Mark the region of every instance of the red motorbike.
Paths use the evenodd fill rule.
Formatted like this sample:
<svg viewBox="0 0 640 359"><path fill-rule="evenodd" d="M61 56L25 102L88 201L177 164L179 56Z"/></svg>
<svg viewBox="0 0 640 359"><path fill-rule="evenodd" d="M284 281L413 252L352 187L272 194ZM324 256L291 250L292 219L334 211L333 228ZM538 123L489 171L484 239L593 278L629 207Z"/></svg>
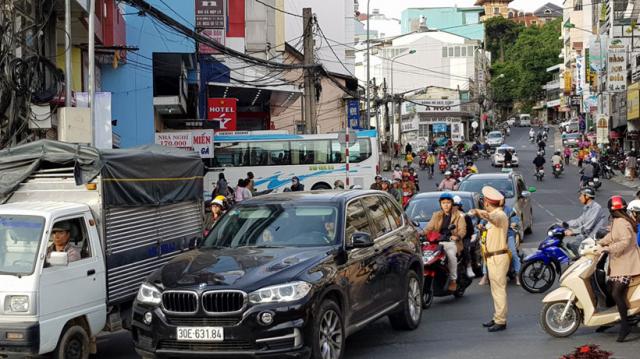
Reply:
<svg viewBox="0 0 640 359"><path fill-rule="evenodd" d="M443 236L437 232L427 232L422 247L424 266L424 284L422 302L423 309L429 308L432 304L434 297L443 297L452 295L457 298L462 297L467 289L472 283L472 279L467 276L466 270L467 264L459 255L457 266L457 288L453 293L448 290L450 279L449 280L448 259L443 247L439 242L450 241L449 236ZM450 225L450 231L455 229L455 225Z"/></svg>

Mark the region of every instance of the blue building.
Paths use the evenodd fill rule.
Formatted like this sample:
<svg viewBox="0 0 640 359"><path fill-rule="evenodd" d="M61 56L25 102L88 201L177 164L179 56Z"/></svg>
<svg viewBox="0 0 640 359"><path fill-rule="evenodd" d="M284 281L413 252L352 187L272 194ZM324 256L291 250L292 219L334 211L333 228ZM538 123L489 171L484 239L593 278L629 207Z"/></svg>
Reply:
<svg viewBox="0 0 640 359"><path fill-rule="evenodd" d="M485 10L481 7L434 7L430 8L408 8L402 12L401 20L402 32L406 33L418 30L420 25L420 21L423 16L426 21L426 26L433 30L437 29L475 40L483 40L484 36L484 27L480 20L481 15Z"/></svg>
<svg viewBox="0 0 640 359"><path fill-rule="evenodd" d="M131 47L138 47L139 51L128 51L126 63L115 69L105 65L102 69L102 90L112 92L112 118L117 121L117 125L114 129L121 137L121 147L131 147L144 144L154 143L155 125L153 98L153 72L152 59L154 53L195 53L195 42L191 39L178 35L156 20L149 16L139 16L136 8L125 6L127 45ZM195 1L176 1L148 0L148 2L185 25L193 28L195 21ZM171 4L171 8L167 7L167 3Z"/></svg>

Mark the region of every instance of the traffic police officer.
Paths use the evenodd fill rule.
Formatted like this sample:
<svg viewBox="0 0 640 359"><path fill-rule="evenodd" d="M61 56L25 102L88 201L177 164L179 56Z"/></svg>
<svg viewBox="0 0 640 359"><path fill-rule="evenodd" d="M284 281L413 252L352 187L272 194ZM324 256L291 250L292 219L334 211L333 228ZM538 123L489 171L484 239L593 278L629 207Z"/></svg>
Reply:
<svg viewBox="0 0 640 359"><path fill-rule="evenodd" d="M475 209L470 211L469 214L479 217L488 221L487 228L486 251L485 256L494 306L494 315L492 320L482 325L490 332L494 332L501 331L506 329L507 310L507 294L506 289L507 279L507 275L511 261L507 238L507 234L509 225L509 220L502 207L504 200L504 196L494 188L486 185L482 190L484 198L484 206L485 210Z"/></svg>

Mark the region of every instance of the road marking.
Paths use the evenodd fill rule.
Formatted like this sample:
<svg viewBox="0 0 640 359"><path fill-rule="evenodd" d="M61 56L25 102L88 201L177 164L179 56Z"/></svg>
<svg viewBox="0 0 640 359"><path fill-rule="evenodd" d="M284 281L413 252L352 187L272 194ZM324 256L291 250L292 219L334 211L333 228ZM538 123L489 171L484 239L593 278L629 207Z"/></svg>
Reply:
<svg viewBox="0 0 640 359"><path fill-rule="evenodd" d="M558 218L555 214L545 207L538 202L537 200L533 199L533 201L539 208L543 210L549 215L554 218L560 223L562 222L562 220Z"/></svg>

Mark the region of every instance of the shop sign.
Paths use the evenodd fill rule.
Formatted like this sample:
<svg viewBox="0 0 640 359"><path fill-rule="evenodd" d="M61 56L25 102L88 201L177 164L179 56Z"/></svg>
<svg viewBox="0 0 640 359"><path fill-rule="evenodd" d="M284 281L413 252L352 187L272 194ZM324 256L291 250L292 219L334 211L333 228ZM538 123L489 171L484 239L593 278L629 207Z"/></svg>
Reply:
<svg viewBox="0 0 640 359"><path fill-rule="evenodd" d="M348 127L351 128L356 129L360 128L359 123L360 125L360 104L359 100L349 100L347 103L347 113Z"/></svg>
<svg viewBox="0 0 640 359"><path fill-rule="evenodd" d="M223 45L225 44L226 26L226 0L195 0L195 26L198 33ZM198 49L201 54L217 54L219 51L207 45L200 43L198 45Z"/></svg>
<svg viewBox="0 0 640 359"><path fill-rule="evenodd" d="M583 99L579 96L572 96L570 99L570 105L573 106L578 106L578 108L581 104L581 100Z"/></svg>
<svg viewBox="0 0 640 359"><path fill-rule="evenodd" d="M430 113L453 112L460 112L460 100L455 100L441 99L439 100L412 100L416 104L409 103L407 108L407 112Z"/></svg>
<svg viewBox="0 0 640 359"><path fill-rule="evenodd" d="M572 91L572 75L570 71L566 70L565 70L563 74L564 86L564 93L565 95L569 95Z"/></svg>
<svg viewBox="0 0 640 359"><path fill-rule="evenodd" d="M584 93L586 82L585 77L586 79L585 60L584 56L576 56L576 89L575 93L578 95L582 95Z"/></svg>
<svg viewBox="0 0 640 359"><path fill-rule="evenodd" d="M596 135L596 140L597 144L609 144L609 117L603 114L598 114L596 122L597 126Z"/></svg>
<svg viewBox="0 0 640 359"><path fill-rule="evenodd" d="M199 154L203 158L213 158L214 150L214 130L194 130L192 131L187 131L165 132L155 134L155 143L163 146L194 151Z"/></svg>
<svg viewBox="0 0 640 359"><path fill-rule="evenodd" d="M235 131L237 128L237 99L233 98L208 98L208 115L207 117L208 121L212 121L220 123L217 127L216 131Z"/></svg>
<svg viewBox="0 0 640 359"><path fill-rule="evenodd" d="M640 83L635 83L628 87L627 94L627 120L638 120L640 117Z"/></svg>
<svg viewBox="0 0 640 359"><path fill-rule="evenodd" d="M626 91L627 83L627 70L626 47L622 41L615 41L610 44L608 48L608 59L607 82L607 90L611 92L621 92Z"/></svg>
<svg viewBox="0 0 640 359"><path fill-rule="evenodd" d="M418 123L418 117L416 116L409 120L403 120L401 126L402 124L402 132L411 132L418 131L419 124Z"/></svg>
<svg viewBox="0 0 640 359"><path fill-rule="evenodd" d="M457 122L459 123L452 123L451 126L451 136L453 141L464 141L465 137L464 136L464 126L462 126L462 123Z"/></svg>

